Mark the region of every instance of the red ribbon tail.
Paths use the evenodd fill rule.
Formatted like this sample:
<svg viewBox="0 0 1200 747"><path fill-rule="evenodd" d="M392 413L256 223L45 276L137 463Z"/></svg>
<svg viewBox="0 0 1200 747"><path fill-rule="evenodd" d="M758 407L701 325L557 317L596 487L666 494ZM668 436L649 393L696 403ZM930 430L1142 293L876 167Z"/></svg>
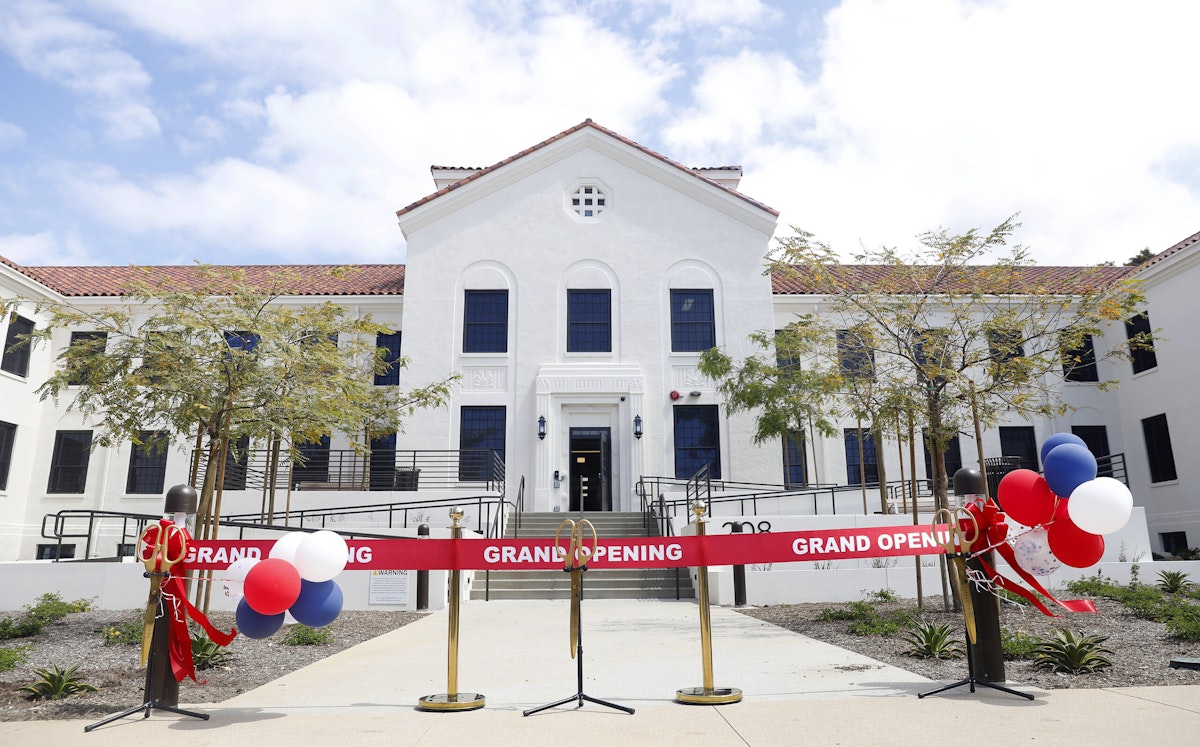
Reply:
<svg viewBox="0 0 1200 747"><path fill-rule="evenodd" d="M1094 603L1088 600L1068 600L1060 601L1044 588L1036 578L1025 570L1017 561L1012 546L1005 543L996 549L1015 572L1033 589L1047 599L1070 612L1097 612Z"/></svg>
<svg viewBox="0 0 1200 747"><path fill-rule="evenodd" d="M185 606L189 617L199 625L213 642L221 646L228 646L231 641L236 637L237 633L236 629L232 629L228 634L216 628L208 619L205 614L193 605L186 597L182 597Z"/></svg>
<svg viewBox="0 0 1200 747"><path fill-rule="evenodd" d="M190 638L186 617L180 603L186 603L186 593L182 580L175 576L169 576L163 581L164 613L169 615L169 627L168 650L172 671L177 681L181 681L190 676L195 681L195 671Z"/></svg>

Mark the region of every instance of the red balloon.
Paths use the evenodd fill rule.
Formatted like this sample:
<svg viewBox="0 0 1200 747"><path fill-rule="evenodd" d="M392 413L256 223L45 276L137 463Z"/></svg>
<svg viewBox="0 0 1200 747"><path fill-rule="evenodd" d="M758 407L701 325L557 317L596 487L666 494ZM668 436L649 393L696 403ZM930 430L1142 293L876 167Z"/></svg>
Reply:
<svg viewBox="0 0 1200 747"><path fill-rule="evenodd" d="M1044 478L1034 471L1026 469L1017 469L1005 475L998 485L998 500L1004 511L1013 520L1030 527L1036 527L1052 520L1055 514L1056 496L1050 489Z"/></svg>
<svg viewBox="0 0 1200 747"><path fill-rule="evenodd" d="M276 615L284 612L298 599L301 589L301 580L298 572L290 562L280 558L267 558L254 565L247 574L244 583L244 597L247 604L256 612L262 615Z"/></svg>
<svg viewBox="0 0 1200 747"><path fill-rule="evenodd" d="M1051 551L1063 564L1077 568L1085 568L1093 565L1101 559L1106 547L1102 536L1089 533L1081 529L1072 522L1067 513L1067 501L1063 499L1055 513L1054 521L1048 525L1047 538Z"/></svg>

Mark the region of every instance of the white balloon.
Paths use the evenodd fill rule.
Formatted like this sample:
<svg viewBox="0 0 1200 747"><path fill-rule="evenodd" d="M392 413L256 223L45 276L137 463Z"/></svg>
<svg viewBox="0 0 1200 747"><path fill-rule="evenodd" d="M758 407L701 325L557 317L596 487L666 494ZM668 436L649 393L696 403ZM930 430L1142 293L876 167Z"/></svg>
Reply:
<svg viewBox="0 0 1200 747"><path fill-rule="evenodd" d="M1020 566L1030 573L1036 576L1044 576L1052 574L1060 568L1062 564L1060 560L1052 554L1047 537L1048 533L1046 527L1038 527L1019 536L1014 542L1014 555Z"/></svg>
<svg viewBox="0 0 1200 747"><path fill-rule="evenodd" d="M285 560L290 563L294 563L294 558L298 548L303 541L310 535L304 532L288 532L279 538L272 547L269 553L269 558L277 558Z"/></svg>
<svg viewBox="0 0 1200 747"><path fill-rule="evenodd" d="M244 581L250 569L259 562L259 558L242 557L231 564L226 570L222 580L222 585L225 595L235 604L244 597Z"/></svg>
<svg viewBox="0 0 1200 747"><path fill-rule="evenodd" d="M1092 534L1109 534L1122 528L1130 518L1133 505L1133 498L1128 488L1120 481L1110 477L1099 477L1079 485L1072 493L1067 505L1069 518L1081 529Z"/></svg>
<svg viewBox="0 0 1200 747"><path fill-rule="evenodd" d="M321 530L306 537L296 550L293 562L301 578L311 582L322 582L331 580L342 571L348 560L348 546L341 536L331 530Z"/></svg>

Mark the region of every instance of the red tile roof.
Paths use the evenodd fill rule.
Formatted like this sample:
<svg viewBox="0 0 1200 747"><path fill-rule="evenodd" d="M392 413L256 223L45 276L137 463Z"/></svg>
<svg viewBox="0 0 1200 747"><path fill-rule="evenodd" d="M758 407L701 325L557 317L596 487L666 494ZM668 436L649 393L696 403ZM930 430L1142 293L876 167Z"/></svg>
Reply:
<svg viewBox="0 0 1200 747"><path fill-rule="evenodd" d="M736 197L773 216L778 217L779 212L733 189L724 186L698 173L694 170L620 135L616 132L595 123L590 118L577 125L488 167L480 169L475 173L448 186L422 198L397 211L397 216L401 216L452 191L573 134L585 128L592 128L664 163L731 195ZM450 167L433 167L445 169Z"/></svg>
<svg viewBox="0 0 1200 747"><path fill-rule="evenodd" d="M1093 268L1060 266L1026 266L1017 268L1009 275L992 277L993 285L986 292L997 294L1017 294L1033 292L1068 293L1083 292L1107 285L1132 273L1137 268L1106 266ZM899 275L893 265L839 265L845 287L866 291L883 288L894 288L897 293L905 292L905 281L912 283L911 266L904 266L905 274ZM772 271L772 288L774 294L820 294L828 291L817 284L811 273L802 266L794 266L795 273ZM966 292L975 286L962 275L942 279L929 291ZM931 272L940 268L930 266L925 268ZM987 266L990 272L995 266Z"/></svg>
<svg viewBox="0 0 1200 747"><path fill-rule="evenodd" d="M281 271L296 276L285 285L288 295L402 295L404 288L405 265L368 265L252 265L235 267L245 272L248 281L266 284ZM152 278L170 277L174 282L185 287L200 287L203 282L198 265L141 267L135 266L52 266L22 267L6 261L10 265L32 278L67 296L121 296L130 281ZM332 271L342 266L350 271L335 276Z"/></svg>
<svg viewBox="0 0 1200 747"><path fill-rule="evenodd" d="M1200 241L1200 231L1174 245L1153 256L1151 259L1136 267L1138 270L1158 263Z"/></svg>

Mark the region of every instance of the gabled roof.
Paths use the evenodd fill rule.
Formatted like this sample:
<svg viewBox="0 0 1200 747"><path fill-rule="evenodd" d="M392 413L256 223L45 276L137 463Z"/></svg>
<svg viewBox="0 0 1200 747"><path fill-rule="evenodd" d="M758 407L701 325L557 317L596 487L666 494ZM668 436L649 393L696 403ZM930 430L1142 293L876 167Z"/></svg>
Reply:
<svg viewBox="0 0 1200 747"><path fill-rule="evenodd" d="M1139 270L1154 265L1178 253L1191 246L1200 242L1200 232L1197 232L1154 256L1134 269Z"/></svg>
<svg viewBox="0 0 1200 747"><path fill-rule="evenodd" d="M480 169L473 174L420 199L397 211L397 217L402 216L459 188L498 170L522 158L534 153L583 129L589 128L606 135L634 149L711 186L727 193L775 217L780 216L777 211L737 191L706 177L692 169L595 123L590 118L577 125L488 167ZM727 169L732 169L741 167L721 167ZM439 167L447 171L451 167Z"/></svg>
<svg viewBox="0 0 1200 747"><path fill-rule="evenodd" d="M1136 268L1127 267L1103 266L1093 268L1064 266L1026 266L1015 268L1012 273L1001 275L994 273L994 266L978 266L979 271L988 270L992 286L984 291L998 295L1044 292L1071 294L1091 291L1112 283L1134 272ZM913 267L905 266L900 274L893 265L838 265L844 287L866 290L887 288L896 293L906 293L906 279L911 283ZM772 293L779 295L821 294L831 292L831 288L819 286L811 272L802 266L793 266L794 272L772 270ZM976 288L962 274L943 279L936 287L937 292L967 292ZM925 268L931 273L941 268L930 266Z"/></svg>
<svg viewBox="0 0 1200 747"><path fill-rule="evenodd" d="M289 295L403 295L405 266L392 264L369 264L365 265L252 265L236 267L244 272L248 281L265 285L279 273L284 272L295 276L294 284L289 282L285 292ZM176 283L186 288L198 288L204 283L197 265L140 267L136 266L18 266L5 259L4 263L66 296L79 297L110 297L121 296L126 285L134 280L147 280L147 270L152 278L169 277ZM337 268L346 268L348 272L336 276L330 273Z"/></svg>

